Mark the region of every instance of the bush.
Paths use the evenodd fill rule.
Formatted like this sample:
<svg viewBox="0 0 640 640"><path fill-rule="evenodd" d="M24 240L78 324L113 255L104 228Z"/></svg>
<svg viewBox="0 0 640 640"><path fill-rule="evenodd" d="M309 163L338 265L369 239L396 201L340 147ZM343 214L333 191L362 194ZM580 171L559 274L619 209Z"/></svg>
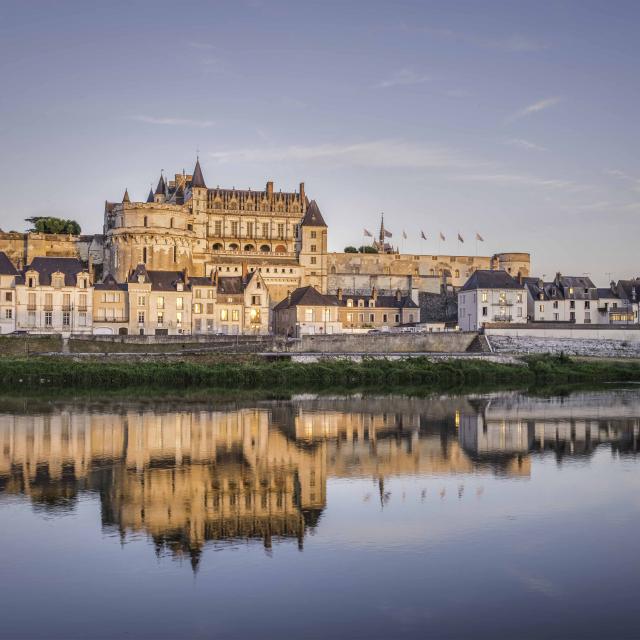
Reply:
<svg viewBox="0 0 640 640"><path fill-rule="evenodd" d="M344 248L344 253L358 253L358 251L356 247L352 246L348 246Z"/></svg>
<svg viewBox="0 0 640 640"><path fill-rule="evenodd" d="M63 219L54 217L35 217L27 219L27 221L32 223L33 225L32 231L49 234L64 234L79 235L81 232L81 226L74 220Z"/></svg>

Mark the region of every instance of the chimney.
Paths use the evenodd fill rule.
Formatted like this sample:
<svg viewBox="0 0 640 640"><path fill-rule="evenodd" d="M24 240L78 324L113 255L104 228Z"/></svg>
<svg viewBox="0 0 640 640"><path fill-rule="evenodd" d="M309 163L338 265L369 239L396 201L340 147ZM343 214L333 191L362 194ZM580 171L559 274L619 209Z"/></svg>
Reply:
<svg viewBox="0 0 640 640"><path fill-rule="evenodd" d="M304 182L301 182L299 186L300 198L302 204L304 205L305 201L305 186Z"/></svg>
<svg viewBox="0 0 640 640"><path fill-rule="evenodd" d="M342 301L343 297L343 292L342 288L338 288L337 291L336 296L338 301Z"/></svg>
<svg viewBox="0 0 640 640"><path fill-rule="evenodd" d="M242 277L243 283L245 282L248 275L248 268L247 263L246 261L242 261Z"/></svg>
<svg viewBox="0 0 640 640"><path fill-rule="evenodd" d="M562 277L560 272L557 272L555 278L555 282L558 287L561 286L561 277Z"/></svg>
<svg viewBox="0 0 640 640"><path fill-rule="evenodd" d="M397 289L395 295L396 300L397 302L401 302L402 297L401 290L399 289Z"/></svg>
<svg viewBox="0 0 640 640"><path fill-rule="evenodd" d="M292 295L291 290L287 290L287 292L288 306L290 307L292 303Z"/></svg>
<svg viewBox="0 0 640 640"><path fill-rule="evenodd" d="M268 199L272 198L273 194L273 189L274 185L273 181L268 181L266 185L266 191Z"/></svg>
<svg viewBox="0 0 640 640"><path fill-rule="evenodd" d="M378 292L376 287L374 286L372 289L371 295L374 302L377 301L378 297Z"/></svg>

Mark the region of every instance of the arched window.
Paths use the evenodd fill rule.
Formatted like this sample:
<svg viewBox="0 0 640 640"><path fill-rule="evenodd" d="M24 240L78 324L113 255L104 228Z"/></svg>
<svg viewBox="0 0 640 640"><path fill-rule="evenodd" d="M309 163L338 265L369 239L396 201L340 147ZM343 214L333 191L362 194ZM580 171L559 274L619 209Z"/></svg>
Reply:
<svg viewBox="0 0 640 640"><path fill-rule="evenodd" d="M231 243L228 248L233 251L237 251L239 248L238 244L234 243Z"/></svg>
<svg viewBox="0 0 640 640"><path fill-rule="evenodd" d="M244 246L244 251L255 251L255 249L254 245L250 244L248 244Z"/></svg>
<svg viewBox="0 0 640 640"><path fill-rule="evenodd" d="M283 245L277 245L275 248L275 252L278 253L286 253L286 247Z"/></svg>
<svg viewBox="0 0 640 640"><path fill-rule="evenodd" d="M215 251L220 251L223 249L223 245L220 243L214 243L212 246L212 250Z"/></svg>
<svg viewBox="0 0 640 640"><path fill-rule="evenodd" d="M266 245L261 245L260 250L261 252L265 252L266 253L271 251L271 250L270 246L265 244Z"/></svg>
<svg viewBox="0 0 640 640"><path fill-rule="evenodd" d="M148 226L148 220L147 216L144 216L143 222L143 226L146 227Z"/></svg>

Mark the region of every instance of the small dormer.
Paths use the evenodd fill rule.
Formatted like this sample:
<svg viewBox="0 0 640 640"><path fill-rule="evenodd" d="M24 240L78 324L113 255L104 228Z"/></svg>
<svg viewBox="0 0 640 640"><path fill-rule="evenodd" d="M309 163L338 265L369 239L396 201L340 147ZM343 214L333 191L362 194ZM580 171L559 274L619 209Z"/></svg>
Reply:
<svg viewBox="0 0 640 640"><path fill-rule="evenodd" d="M182 292L184 289L184 284L181 282L177 282L176 285L176 290L180 292Z"/></svg>
<svg viewBox="0 0 640 640"><path fill-rule="evenodd" d="M55 289L59 289L65 286L65 278L63 272L54 272L51 277L51 284Z"/></svg>
<svg viewBox="0 0 640 640"><path fill-rule="evenodd" d="M28 271L25 277L25 283L28 288L35 288L39 286L39 274L35 271Z"/></svg>

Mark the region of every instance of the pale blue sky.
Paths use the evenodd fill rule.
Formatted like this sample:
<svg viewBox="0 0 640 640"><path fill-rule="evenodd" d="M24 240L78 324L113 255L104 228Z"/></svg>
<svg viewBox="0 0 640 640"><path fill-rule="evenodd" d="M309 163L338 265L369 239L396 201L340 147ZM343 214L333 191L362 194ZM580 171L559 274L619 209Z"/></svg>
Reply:
<svg viewBox="0 0 640 640"><path fill-rule="evenodd" d="M260 189L268 178L287 191L305 180L309 196L316 199L330 227L330 247L335 250L361 241L363 226L375 230L382 210L396 241L407 230L406 251L436 251L436 240L420 244L420 228L433 238L443 231L442 253L458 252L457 232L467 238L462 250L474 254L476 230L487 238L480 251L531 251L536 273L588 273L602 286L609 278L640 275L635 259L640 215L639 45L640 2L615 2L318 2L251 0L244 2L1 2L0 63L4 87L0 93L0 172L4 196L0 228L23 230L25 216L48 214L77 218L86 232L100 232L104 199L119 200L126 186L133 198L143 199L162 168L169 173L192 168L198 148L208 185Z"/></svg>

